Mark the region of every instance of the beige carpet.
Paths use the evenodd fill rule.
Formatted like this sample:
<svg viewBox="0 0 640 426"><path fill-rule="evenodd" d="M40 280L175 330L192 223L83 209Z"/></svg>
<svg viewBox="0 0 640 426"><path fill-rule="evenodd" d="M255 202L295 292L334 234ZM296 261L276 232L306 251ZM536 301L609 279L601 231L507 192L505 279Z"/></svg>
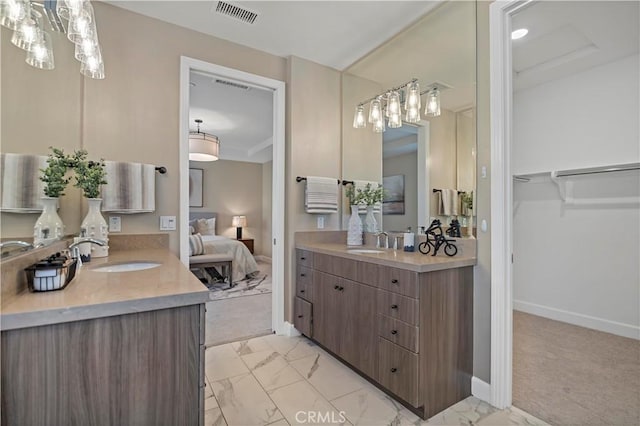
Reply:
<svg viewBox="0 0 640 426"><path fill-rule="evenodd" d="M572 325L532 315L514 311L513 380L513 405L553 425L640 425L640 342L635 340Z"/></svg>

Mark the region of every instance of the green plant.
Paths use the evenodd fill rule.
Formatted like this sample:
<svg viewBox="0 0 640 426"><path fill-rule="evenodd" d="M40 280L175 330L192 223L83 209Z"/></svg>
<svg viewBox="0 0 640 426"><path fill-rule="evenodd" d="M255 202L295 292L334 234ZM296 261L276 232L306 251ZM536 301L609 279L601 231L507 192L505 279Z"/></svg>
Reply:
<svg viewBox="0 0 640 426"><path fill-rule="evenodd" d="M370 183L365 186L364 190L358 189L357 191L361 198L361 203L370 206L374 205L383 201L384 195L384 189L379 183L377 188L374 189Z"/></svg>
<svg viewBox="0 0 640 426"><path fill-rule="evenodd" d="M48 148L52 151L48 156L47 162L48 166L44 169L40 169L42 176L40 176L40 180L45 182L44 192L47 197L59 197L65 195L64 191L71 178L69 177L65 177L72 163L72 159L61 149L50 147Z"/></svg>
<svg viewBox="0 0 640 426"><path fill-rule="evenodd" d="M361 204L362 198L361 200L362 194L360 190L356 192L354 183L349 185L347 187L346 192L346 196L349 200L349 205L356 205Z"/></svg>
<svg viewBox="0 0 640 426"><path fill-rule="evenodd" d="M468 208L466 209L472 210L473 208L473 191L469 191L471 192L464 192L461 197L461 200L463 204Z"/></svg>
<svg viewBox="0 0 640 426"><path fill-rule="evenodd" d="M105 179L106 173L104 159L100 159L100 161L91 161L86 159L88 154L86 150L75 151L71 159L72 165L75 171L75 177L76 181L74 186L79 188L83 191L83 195L87 198L98 198L100 195L100 186L107 183Z"/></svg>

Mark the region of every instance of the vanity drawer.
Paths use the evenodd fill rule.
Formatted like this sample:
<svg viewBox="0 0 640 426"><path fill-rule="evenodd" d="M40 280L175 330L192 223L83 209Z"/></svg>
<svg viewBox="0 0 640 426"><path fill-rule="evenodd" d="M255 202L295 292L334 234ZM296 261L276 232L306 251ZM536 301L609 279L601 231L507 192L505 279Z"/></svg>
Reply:
<svg viewBox="0 0 640 426"><path fill-rule="evenodd" d="M402 269L389 267L382 267L379 275L379 287L383 289L417 299L419 294L418 287L418 273Z"/></svg>
<svg viewBox="0 0 640 426"><path fill-rule="evenodd" d="M419 309L418 300L380 289L378 289L377 304L378 313L403 321L411 325L419 325Z"/></svg>
<svg viewBox="0 0 640 426"><path fill-rule="evenodd" d="M354 281L358 281L358 265L360 262L353 260L340 257L317 253L314 254L314 269L323 272Z"/></svg>
<svg viewBox="0 0 640 426"><path fill-rule="evenodd" d="M294 303L294 325L297 330L304 335L308 337L312 337L312 304L306 301L299 297L296 297Z"/></svg>
<svg viewBox="0 0 640 426"><path fill-rule="evenodd" d="M386 339L415 353L419 353L418 336L418 327L408 324L396 319L378 313L378 335Z"/></svg>
<svg viewBox="0 0 640 426"><path fill-rule="evenodd" d="M358 262L357 279L358 282L372 286L378 287L379 283L379 277L382 267L379 265L367 262Z"/></svg>
<svg viewBox="0 0 640 426"><path fill-rule="evenodd" d="M313 302L313 281L312 279L313 271L309 268L301 266L298 266L297 270L296 283L296 295L310 302Z"/></svg>
<svg viewBox="0 0 640 426"><path fill-rule="evenodd" d="M379 357L378 382L387 389L413 406L418 407L421 405L419 391L419 378L418 355L407 350L383 338L379 337L378 353Z"/></svg>
<svg viewBox="0 0 640 426"><path fill-rule="evenodd" d="M297 265L305 266L306 267L313 268L314 262L314 253L310 251L306 250L298 249L296 251L296 259Z"/></svg>

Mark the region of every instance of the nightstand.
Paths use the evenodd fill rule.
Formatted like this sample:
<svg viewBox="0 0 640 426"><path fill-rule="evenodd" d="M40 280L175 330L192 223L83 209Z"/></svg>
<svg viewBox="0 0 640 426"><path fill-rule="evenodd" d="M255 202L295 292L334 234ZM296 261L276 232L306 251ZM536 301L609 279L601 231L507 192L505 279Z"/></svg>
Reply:
<svg viewBox="0 0 640 426"><path fill-rule="evenodd" d="M252 255L254 252L254 239L240 239L237 241L240 241L245 244L245 245L249 250Z"/></svg>

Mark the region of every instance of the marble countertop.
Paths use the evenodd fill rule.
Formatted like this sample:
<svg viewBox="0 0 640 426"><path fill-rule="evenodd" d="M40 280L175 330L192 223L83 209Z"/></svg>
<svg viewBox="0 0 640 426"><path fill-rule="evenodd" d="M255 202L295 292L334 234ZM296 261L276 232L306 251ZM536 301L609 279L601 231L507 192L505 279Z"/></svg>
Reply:
<svg viewBox="0 0 640 426"><path fill-rule="evenodd" d="M344 244L304 242L296 244L296 248L342 257L354 260L367 262L419 272L427 272L476 265L476 256L467 256L460 254L453 257L446 256L441 250L437 256L425 255L418 251L414 252L406 252L402 250L386 249L378 249L374 247L363 246L355 247L349 247ZM379 250L383 253L355 253L352 251L357 249L374 250Z"/></svg>
<svg viewBox="0 0 640 426"><path fill-rule="evenodd" d="M79 269L74 278L63 290L44 292L32 292L26 290L14 296L3 298L1 306L0 329L7 330L75 321L197 304L209 301L209 291L168 249L137 249L139 250L113 251L105 258L94 258ZM126 262L131 261L161 262L161 266L146 270L125 272L98 272L93 269L106 264Z"/></svg>

